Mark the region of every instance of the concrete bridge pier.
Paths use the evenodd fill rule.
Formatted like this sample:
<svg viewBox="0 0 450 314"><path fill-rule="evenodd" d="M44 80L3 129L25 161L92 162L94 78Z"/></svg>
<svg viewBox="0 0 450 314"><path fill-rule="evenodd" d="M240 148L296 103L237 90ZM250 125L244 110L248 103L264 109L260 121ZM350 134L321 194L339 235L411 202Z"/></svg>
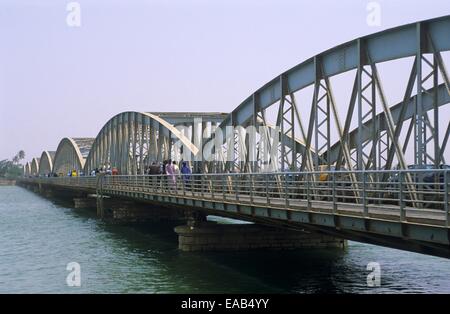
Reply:
<svg viewBox="0 0 450 314"><path fill-rule="evenodd" d="M47 198L52 198L54 197L54 193L52 189L46 188L44 189L42 189L41 192L42 195Z"/></svg>
<svg viewBox="0 0 450 314"><path fill-rule="evenodd" d="M88 197L79 197L73 198L74 206L76 209L81 208L96 208L97 206L96 198L87 196Z"/></svg>
<svg viewBox="0 0 450 314"><path fill-rule="evenodd" d="M159 222L185 222L186 220L184 213L184 210L178 208L164 207L159 205L137 202L123 199L99 197L92 200L96 203L97 212L97 216L102 219L105 219L112 223L125 224L136 223Z"/></svg>
<svg viewBox="0 0 450 314"><path fill-rule="evenodd" d="M204 224L207 223L207 215L204 213L200 211L186 210L185 212L186 222L188 227L197 227L202 225L206 225Z"/></svg>
<svg viewBox="0 0 450 314"><path fill-rule="evenodd" d="M32 187L32 191L35 193L37 193L37 194L41 192L41 190L40 185L36 185Z"/></svg>
<svg viewBox="0 0 450 314"><path fill-rule="evenodd" d="M319 234L306 232L288 230L260 225L254 224L221 224L216 222L206 221L196 221L195 224L190 224L188 219L189 224L175 227L175 231L178 235L179 247L180 251L244 251L258 249L277 249L344 248L347 246L347 240L341 239Z"/></svg>
<svg viewBox="0 0 450 314"><path fill-rule="evenodd" d="M104 198L102 197L97 197L96 199L96 203L97 217L101 219L104 219L105 217L105 209Z"/></svg>
<svg viewBox="0 0 450 314"><path fill-rule="evenodd" d="M35 184L32 188L32 191L37 194L39 194L45 197L46 198L52 198L54 195L53 191L50 187L40 184L36 185Z"/></svg>

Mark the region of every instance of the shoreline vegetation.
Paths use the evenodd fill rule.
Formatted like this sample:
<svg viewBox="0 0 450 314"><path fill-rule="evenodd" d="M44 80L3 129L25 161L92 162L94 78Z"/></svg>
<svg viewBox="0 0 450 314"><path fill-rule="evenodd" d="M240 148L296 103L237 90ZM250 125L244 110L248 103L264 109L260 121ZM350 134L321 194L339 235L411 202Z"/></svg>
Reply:
<svg viewBox="0 0 450 314"><path fill-rule="evenodd" d="M25 158L25 152L21 149L11 160L5 159L0 161L0 186L11 185L15 185L15 179L23 175L24 171L24 166L19 162Z"/></svg>

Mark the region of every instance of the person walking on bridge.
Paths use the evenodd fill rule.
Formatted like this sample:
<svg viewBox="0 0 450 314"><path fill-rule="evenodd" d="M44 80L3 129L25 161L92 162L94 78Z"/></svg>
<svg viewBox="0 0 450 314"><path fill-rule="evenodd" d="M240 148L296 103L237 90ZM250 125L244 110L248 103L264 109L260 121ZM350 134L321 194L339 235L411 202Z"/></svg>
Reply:
<svg viewBox="0 0 450 314"><path fill-rule="evenodd" d="M170 184L170 189L176 190L176 172L174 165L171 160L169 160L166 166L166 173L168 176L169 186Z"/></svg>
<svg viewBox="0 0 450 314"><path fill-rule="evenodd" d="M178 165L176 161L172 161L174 162L171 164L173 164L174 172L175 176L179 176L180 174L180 167L179 169Z"/></svg>
<svg viewBox="0 0 450 314"><path fill-rule="evenodd" d="M161 173L161 168L154 160L149 168L148 174L152 176L152 180L153 188L156 189L159 185L159 181Z"/></svg>
<svg viewBox="0 0 450 314"><path fill-rule="evenodd" d="M190 189L191 178L191 174L192 172L186 161L185 161L182 163L181 172L184 184L187 189Z"/></svg>

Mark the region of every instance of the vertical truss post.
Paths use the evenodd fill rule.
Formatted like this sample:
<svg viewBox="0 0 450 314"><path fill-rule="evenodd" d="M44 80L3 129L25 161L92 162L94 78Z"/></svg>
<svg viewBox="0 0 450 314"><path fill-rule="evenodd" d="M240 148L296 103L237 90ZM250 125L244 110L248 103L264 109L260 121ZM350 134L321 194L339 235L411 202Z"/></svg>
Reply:
<svg viewBox="0 0 450 314"><path fill-rule="evenodd" d="M280 101L279 115L278 119L281 132L281 171L285 171L288 170L293 171L297 170L296 157L295 126L295 105L291 99L288 99L288 95L290 95L288 83L285 75L280 75L280 92L281 96Z"/></svg>
<svg viewBox="0 0 450 314"><path fill-rule="evenodd" d="M160 162L164 161L166 158L164 150L164 136L163 131L164 133L163 127L161 124L157 123L158 131L158 138L157 145L158 159Z"/></svg>
<svg viewBox="0 0 450 314"><path fill-rule="evenodd" d="M172 159L172 161L175 161L176 157L176 155L174 151L173 150L174 146L173 144L172 133L170 130L166 139L166 145L167 155L167 159Z"/></svg>
<svg viewBox="0 0 450 314"><path fill-rule="evenodd" d="M223 132L225 137L226 145L226 151L225 170L227 172L234 172L235 149L235 144L234 123L234 112L232 112L230 116L229 122L225 127L225 132Z"/></svg>
<svg viewBox="0 0 450 314"><path fill-rule="evenodd" d="M131 113L130 116L129 127L130 131L131 145L131 155L129 159L131 164L130 167L128 174L137 175L136 162L136 149L137 135L136 137L137 129L136 113Z"/></svg>
<svg viewBox="0 0 450 314"><path fill-rule="evenodd" d="M328 130L329 130L330 112L329 101L327 87L322 84L323 74L321 67L321 61L316 56L314 59L316 76L315 74L314 93L314 104L313 102L314 110L314 138L316 155L315 156L315 164L316 170L319 170L319 155L321 155L329 145L330 141ZM323 93L321 96L321 90ZM323 140L326 143L322 143Z"/></svg>
<svg viewBox="0 0 450 314"><path fill-rule="evenodd" d="M117 126L116 134L116 138L117 142L116 147L117 152L116 157L116 161L117 165L116 166L120 173L121 175L122 173L122 160L123 142L123 138L122 134L123 134L124 114L120 114Z"/></svg>
<svg viewBox="0 0 450 314"><path fill-rule="evenodd" d="M419 165L424 165L430 162L437 168L439 164L440 160L439 156L440 150L438 129L439 125L439 115L437 103L438 72L439 68L439 59L440 55L435 51L433 43L428 33L425 25L421 23L417 23L416 29L417 47L416 57L417 77L416 85L417 89L417 94L415 108L415 123L414 127L415 143L415 163ZM426 110L423 105L423 95L428 93L425 84L430 80L433 87L433 123L429 118ZM433 57L430 61L425 53L430 51L433 52ZM428 150L430 142L433 147L433 154L431 155ZM426 73L426 68L430 69L430 73ZM443 74L444 80L447 74Z"/></svg>
<svg viewBox="0 0 450 314"><path fill-rule="evenodd" d="M257 151L257 146L256 148L257 142L256 135L258 131L257 129L258 125L258 120L260 109L259 94L255 93L254 93L252 97L253 99L253 107L252 124L254 127L254 132L252 132L248 135L250 138L249 140L248 155L251 162L250 167L250 171L253 172L257 172L258 170Z"/></svg>
<svg viewBox="0 0 450 314"><path fill-rule="evenodd" d="M438 82L438 76L439 72L440 72L446 88L449 95L450 95L450 84L449 77L446 70L445 65L442 58L441 53L436 50L433 42L429 33L427 33L428 43L430 48L433 53L434 71L433 83L434 87L434 105L435 135L435 167L441 163L445 163L444 157L444 153L445 147L448 141L448 137L450 129L450 121L446 132L444 135L444 139L439 149L439 129L438 125L439 121L438 96L437 90Z"/></svg>
<svg viewBox="0 0 450 314"><path fill-rule="evenodd" d="M416 32L417 48L416 54L417 80L416 84L417 92L415 107L415 123L414 127L415 143L414 151L415 163L418 165L426 164L426 148L424 136L425 125L424 124L424 116L422 102L422 89L423 91L422 82L422 42L423 44L422 35L423 37L422 27L421 23L416 23Z"/></svg>
<svg viewBox="0 0 450 314"><path fill-rule="evenodd" d="M364 123L370 120L376 122L376 93L372 73L370 73L370 67L366 69L367 60L365 44L360 38L358 41L358 57L357 80L358 117L358 129L359 127L357 146L357 169L362 170L369 168L376 169L377 167L377 163L376 156L379 138L378 133L377 123L372 123L372 128L368 131ZM364 131L371 133L370 140L363 142L362 136ZM371 145L370 153L368 155L365 151L368 145Z"/></svg>
<svg viewBox="0 0 450 314"><path fill-rule="evenodd" d="M111 126L110 122L107 126L106 134L106 142L105 157L105 161L109 166L111 163L111 145L112 147L111 138Z"/></svg>
<svg viewBox="0 0 450 314"><path fill-rule="evenodd" d="M210 124L206 121L202 121L202 127L201 134L202 140L201 149L199 152L201 155L199 159L202 161L200 161L201 165L202 173L207 173L208 171L208 166L204 158L204 155L205 147L210 136L210 131L211 129L208 130L208 124Z"/></svg>
<svg viewBox="0 0 450 314"><path fill-rule="evenodd" d="M144 116L142 116L139 122L139 149L139 170L140 168L139 174L144 174L144 167L145 169L144 160L144 148L145 138L147 127Z"/></svg>
<svg viewBox="0 0 450 314"><path fill-rule="evenodd" d="M122 174L129 174L129 164L130 144L130 134L131 130L130 123L130 114L126 112L125 117L125 122L123 125L124 129L123 140L122 165L123 171L122 169Z"/></svg>
<svg viewBox="0 0 450 314"><path fill-rule="evenodd" d="M118 136L117 138L118 132L118 123L119 117L116 116L113 120L113 123L111 131L111 167L117 167L117 164L115 164L118 154L117 150L118 148ZM114 160L114 164L112 163Z"/></svg>

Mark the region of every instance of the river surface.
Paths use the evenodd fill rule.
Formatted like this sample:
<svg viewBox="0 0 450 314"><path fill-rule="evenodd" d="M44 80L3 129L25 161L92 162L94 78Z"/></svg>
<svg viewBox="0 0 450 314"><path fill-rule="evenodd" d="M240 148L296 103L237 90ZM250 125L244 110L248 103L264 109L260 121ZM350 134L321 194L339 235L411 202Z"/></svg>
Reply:
<svg viewBox="0 0 450 314"><path fill-rule="evenodd" d="M121 226L108 224L96 219L93 210L74 209L68 204L51 201L29 191L16 186L6 187L0 186L0 293L450 293L450 260L352 242L347 249L317 249L286 251L266 251L206 253L185 253L177 250L177 239L171 224L150 224L143 226ZM381 266L380 287L368 287L367 280L368 273L367 264L375 261ZM75 262L80 265L81 287L69 287L65 280L72 271L66 269L67 263Z"/></svg>

